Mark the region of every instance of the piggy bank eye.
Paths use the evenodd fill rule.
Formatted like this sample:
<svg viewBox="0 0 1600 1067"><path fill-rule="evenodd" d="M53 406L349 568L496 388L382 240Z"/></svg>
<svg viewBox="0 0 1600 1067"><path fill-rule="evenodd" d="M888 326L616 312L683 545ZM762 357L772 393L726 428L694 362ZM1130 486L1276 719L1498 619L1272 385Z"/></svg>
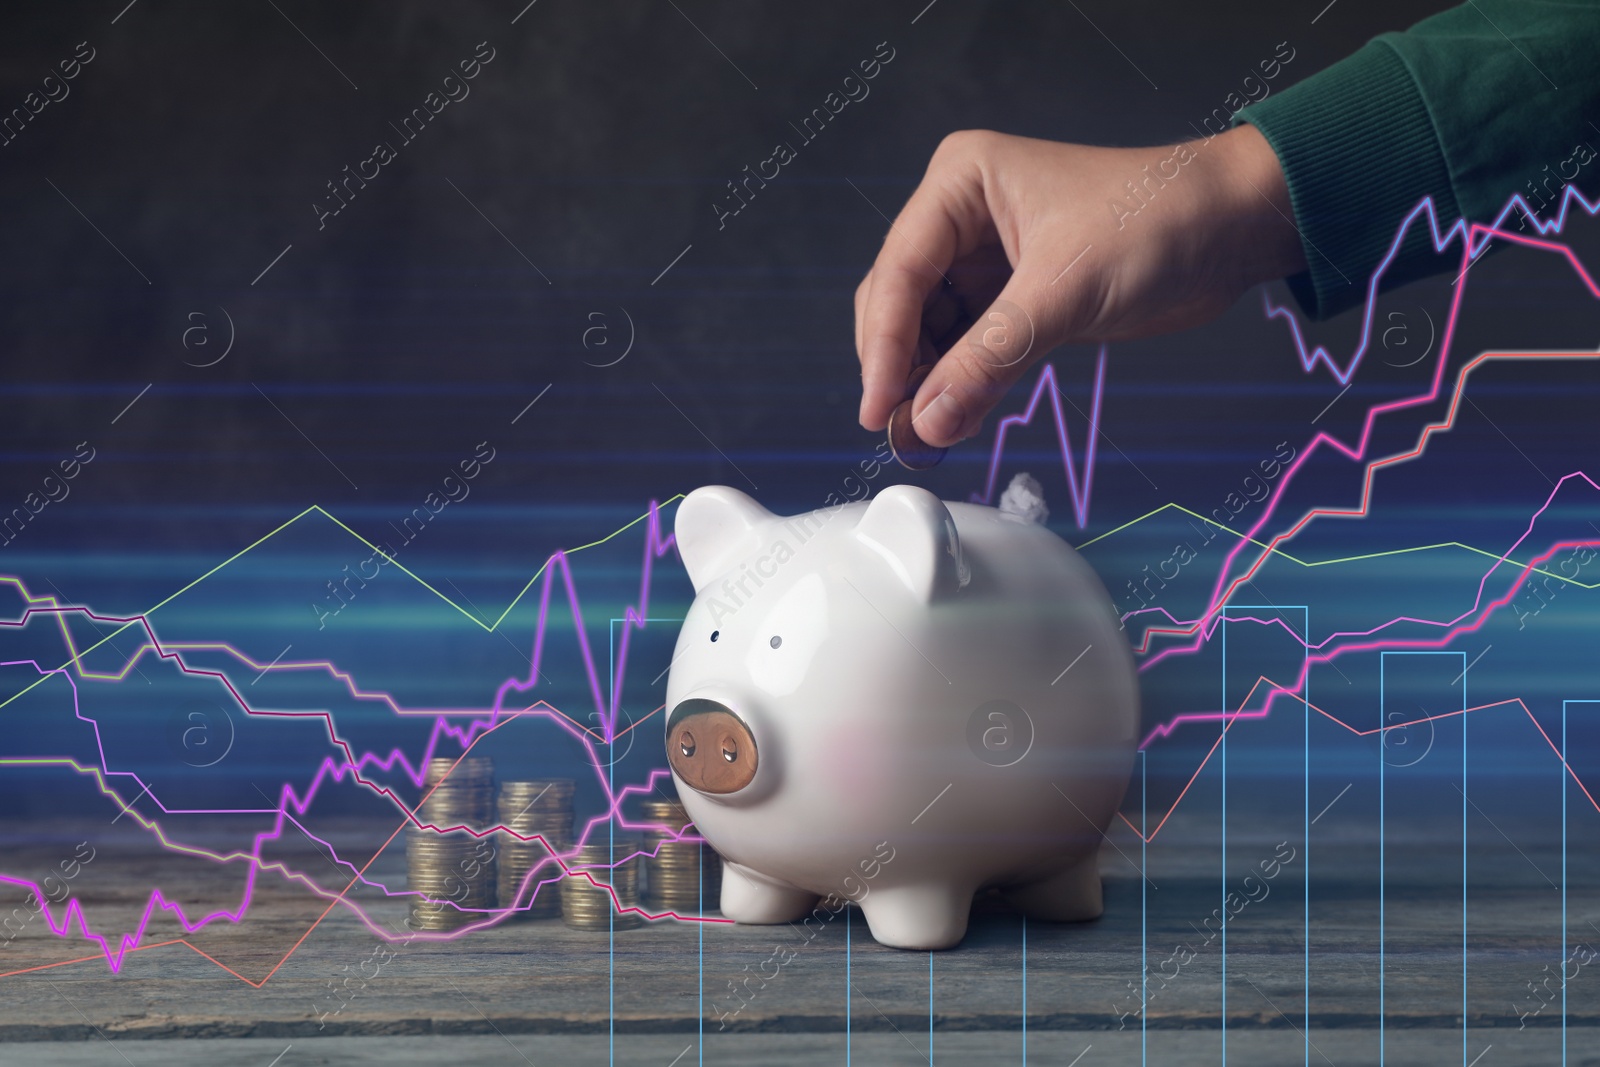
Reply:
<svg viewBox="0 0 1600 1067"><path fill-rule="evenodd" d="M782 643L782 638L779 636L773 636L770 640L769 644L771 648L776 649L780 647Z"/></svg>
<svg viewBox="0 0 1600 1067"><path fill-rule="evenodd" d="M680 733L678 741L679 749L685 759L691 758L695 755L696 749L696 743L693 735L689 730L685 730Z"/></svg>
<svg viewBox="0 0 1600 1067"><path fill-rule="evenodd" d="M710 636L710 641L714 643L717 641L720 634L720 630L714 630Z"/></svg>

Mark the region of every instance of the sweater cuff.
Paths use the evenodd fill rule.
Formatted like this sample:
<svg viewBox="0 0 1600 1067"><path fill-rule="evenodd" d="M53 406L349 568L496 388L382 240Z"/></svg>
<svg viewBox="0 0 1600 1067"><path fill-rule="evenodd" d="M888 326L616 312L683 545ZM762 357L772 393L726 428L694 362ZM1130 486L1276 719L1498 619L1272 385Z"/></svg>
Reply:
<svg viewBox="0 0 1600 1067"><path fill-rule="evenodd" d="M1442 229L1461 217L1439 138L1417 84L1396 51L1382 40L1371 42L1350 57L1234 115L1232 124L1249 123L1263 133L1282 165L1309 269L1286 280L1293 294L1308 317L1323 319L1364 302L1370 277L1388 252L1400 223L1425 195L1431 197ZM1410 226L1379 287L1385 290L1431 272L1438 263L1427 223L1419 219Z"/></svg>

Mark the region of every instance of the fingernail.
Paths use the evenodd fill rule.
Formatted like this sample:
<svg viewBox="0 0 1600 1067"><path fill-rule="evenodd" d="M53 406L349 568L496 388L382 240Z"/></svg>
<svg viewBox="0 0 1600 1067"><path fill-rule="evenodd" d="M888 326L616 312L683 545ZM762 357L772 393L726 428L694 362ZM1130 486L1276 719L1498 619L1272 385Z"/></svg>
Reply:
<svg viewBox="0 0 1600 1067"><path fill-rule="evenodd" d="M938 445L953 442L958 436L963 424L964 416L961 404L947 392L942 392L931 401L913 421L913 427L925 442Z"/></svg>

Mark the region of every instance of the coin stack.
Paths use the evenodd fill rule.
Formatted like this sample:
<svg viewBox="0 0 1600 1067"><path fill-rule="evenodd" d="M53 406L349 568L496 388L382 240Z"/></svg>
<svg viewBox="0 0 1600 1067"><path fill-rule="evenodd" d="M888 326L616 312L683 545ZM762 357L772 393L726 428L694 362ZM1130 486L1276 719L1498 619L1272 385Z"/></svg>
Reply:
<svg viewBox="0 0 1600 1067"><path fill-rule="evenodd" d="M643 820L655 826L646 832L646 894L652 906L678 911L697 911L718 907L721 886L721 860L713 849L699 841L676 839L689 820L680 800L652 798L642 804Z"/></svg>
<svg viewBox="0 0 1600 1067"><path fill-rule="evenodd" d="M571 848L574 781L570 779L503 781L499 789L498 824L524 837L541 836L560 854ZM552 854L537 840L524 841L503 831L499 836L497 883L501 909L517 906L519 890L524 908L512 918L547 918L561 915L560 877L563 869L555 862L545 862ZM531 886L524 890L523 882L536 867L540 869Z"/></svg>
<svg viewBox="0 0 1600 1067"><path fill-rule="evenodd" d="M486 910L494 908L496 896L494 841L489 837L476 837L462 829L447 834L413 827L407 829L406 846L409 888L424 895L411 906L412 929L449 930L486 918ZM488 757L465 757L459 760L438 757L427 764L423 787L424 800L416 812L420 823L441 827L466 826L477 828L489 822L493 811L493 762Z"/></svg>
<svg viewBox="0 0 1600 1067"><path fill-rule="evenodd" d="M573 874L561 883L562 914L566 923L576 928L593 930L622 929L640 925L643 920L637 912L619 913L618 909L639 907L639 852L642 842L637 836L620 834L610 837L603 828L596 831L596 839L580 847L566 862ZM578 872L588 873L598 885L592 884ZM603 886L609 886L615 890L617 902Z"/></svg>

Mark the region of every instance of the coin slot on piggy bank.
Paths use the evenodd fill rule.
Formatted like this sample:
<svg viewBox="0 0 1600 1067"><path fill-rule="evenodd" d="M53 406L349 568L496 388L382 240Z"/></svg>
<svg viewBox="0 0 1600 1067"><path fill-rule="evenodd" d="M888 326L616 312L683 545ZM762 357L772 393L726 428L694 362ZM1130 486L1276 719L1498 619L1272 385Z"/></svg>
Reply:
<svg viewBox="0 0 1600 1067"><path fill-rule="evenodd" d="M710 699L694 698L682 701L671 713L668 728L668 760L673 770L684 784L697 791L719 795L735 793L749 785L755 776L758 764L758 752L754 736L744 722L726 705Z"/></svg>

